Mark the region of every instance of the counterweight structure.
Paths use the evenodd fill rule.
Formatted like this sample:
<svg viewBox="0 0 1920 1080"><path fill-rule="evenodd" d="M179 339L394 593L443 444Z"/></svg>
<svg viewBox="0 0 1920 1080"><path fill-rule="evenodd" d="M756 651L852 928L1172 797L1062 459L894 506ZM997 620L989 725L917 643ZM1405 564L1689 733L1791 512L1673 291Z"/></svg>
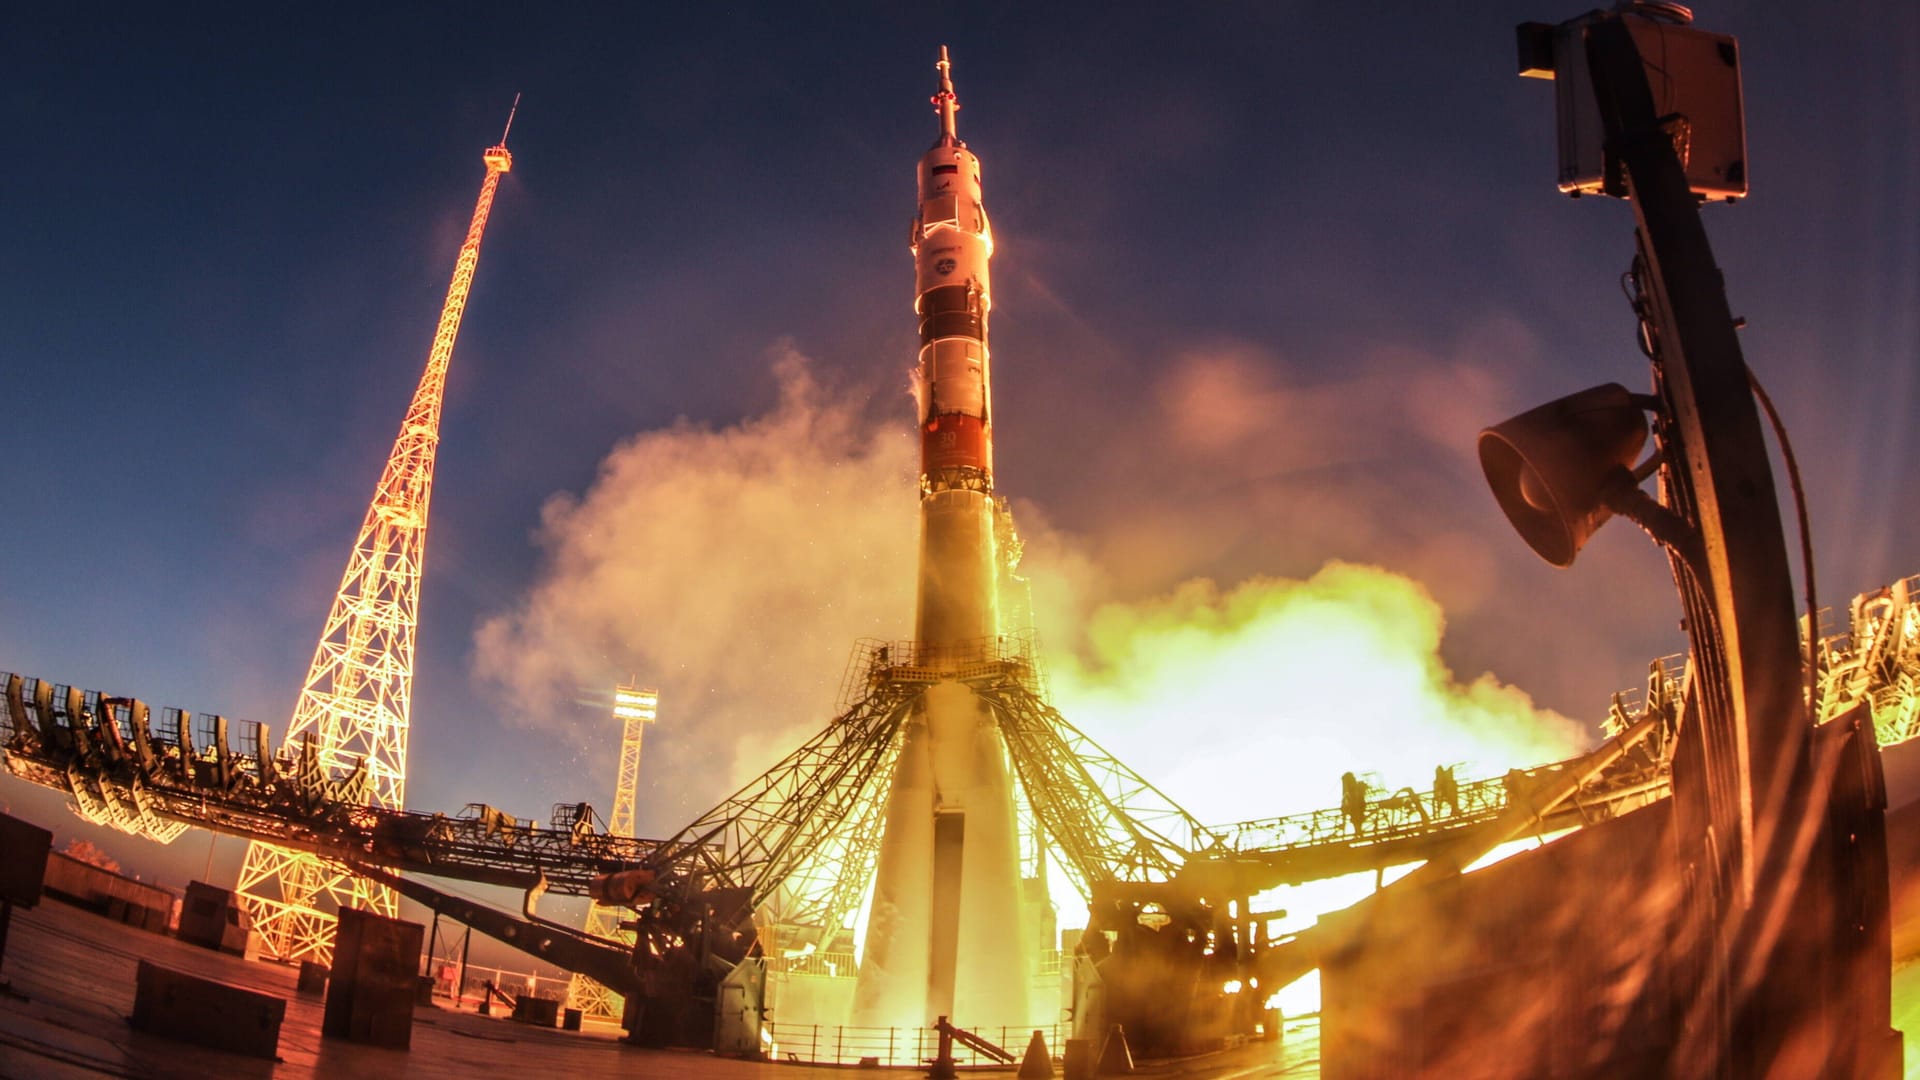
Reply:
<svg viewBox="0 0 1920 1080"><path fill-rule="evenodd" d="M605 826L609 835L627 837L635 835L634 809L645 728L657 720L659 691L628 684L616 688L612 716L623 723L621 748L613 804ZM576 972L570 981L567 1007L581 1010L583 1015L618 1019L623 1015L624 999L604 985ZM622 909L595 902L590 906L583 929L591 936L632 944L634 933L621 930Z"/></svg>
<svg viewBox="0 0 1920 1080"><path fill-rule="evenodd" d="M286 736L289 747L312 742L319 765L331 775L364 775L367 803L388 809L403 806L416 629L432 484L446 377L498 183L513 163L503 140L483 153L486 172L435 333L427 363L365 517L325 624ZM347 906L395 916L398 902L391 890L354 875L343 865L308 853L257 841L249 846L237 887L267 951L282 959L330 960L336 908Z"/></svg>

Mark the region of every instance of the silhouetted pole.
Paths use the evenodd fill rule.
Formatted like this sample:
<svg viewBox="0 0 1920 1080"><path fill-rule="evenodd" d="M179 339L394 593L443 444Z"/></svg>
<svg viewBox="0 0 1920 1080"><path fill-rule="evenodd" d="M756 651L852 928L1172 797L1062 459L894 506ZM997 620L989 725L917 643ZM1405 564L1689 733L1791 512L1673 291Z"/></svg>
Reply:
<svg viewBox="0 0 1920 1080"><path fill-rule="evenodd" d="M1670 555L1694 659L1686 722L1674 763L1675 812L1685 893L1689 981L1696 989L1673 1063L1681 1075L1765 1075L1772 1066L1818 1066L1811 1075L1862 1076L1898 1068L1899 1035L1891 1032L1883 794L1848 779L1879 774L1870 725L1823 753L1815 770L1815 730L1804 694L1796 614L1783 532L1759 418L1722 281L1671 133L1657 116L1644 65L1626 23L1615 16L1594 19L1584 42L1610 153L1634 212L1657 395L1666 507L1699 535L1691 557Z"/></svg>

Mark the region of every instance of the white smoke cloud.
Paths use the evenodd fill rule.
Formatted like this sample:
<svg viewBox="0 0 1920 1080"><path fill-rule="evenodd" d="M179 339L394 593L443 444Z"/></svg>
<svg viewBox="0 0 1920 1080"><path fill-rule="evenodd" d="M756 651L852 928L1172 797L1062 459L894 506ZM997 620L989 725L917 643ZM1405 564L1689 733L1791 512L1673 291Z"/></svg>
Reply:
<svg viewBox="0 0 1920 1080"><path fill-rule="evenodd" d="M901 637L910 631L916 545L913 446L904 425L867 423L858 394L832 394L815 381L806 358L783 344L771 364L782 393L771 412L718 429L687 422L636 436L609 453L585 495L556 494L543 508L537 539L546 556L538 581L512 610L488 618L476 633L475 673L505 692L524 717L551 715L551 701L571 698L579 688L605 689L631 673L661 690L660 719L648 736L640 811L642 828L676 828L830 720L848 655L860 637Z"/></svg>
<svg viewBox="0 0 1920 1080"><path fill-rule="evenodd" d="M547 556L539 580L513 609L490 618L477 630L476 674L503 689L525 716L548 715L550 702L634 673L662 690L661 721L649 736L640 815L642 831L679 827L829 720L851 646L858 637L905 637L911 624L917 548L912 438L895 414L868 419L860 394L823 389L797 352L782 346L771 365L782 395L771 412L719 429L687 423L639 435L612 451L587 492L550 499L537 537ZM1334 803L1341 771L1375 771L1394 784L1424 785L1436 763L1473 762L1465 776L1564 757L1580 746L1579 728L1489 676L1457 680L1441 659L1442 608L1418 581L1373 567L1333 562L1303 581L1254 576L1227 586L1200 579L1146 596L1120 597L1107 558L1132 546L1158 546L1157 558L1205 568L1205 538L1146 526L1180 516L1139 505L1132 520L1100 522L1093 536L1055 530L1038 507L1021 503L1018 516L1057 706L1076 724L1209 822L1263 816ZM1209 456L1261 437L1278 411L1302 408L1253 378L1241 359L1179 363L1159 391L1179 453ZM1360 437L1335 452L1365 452Z"/></svg>

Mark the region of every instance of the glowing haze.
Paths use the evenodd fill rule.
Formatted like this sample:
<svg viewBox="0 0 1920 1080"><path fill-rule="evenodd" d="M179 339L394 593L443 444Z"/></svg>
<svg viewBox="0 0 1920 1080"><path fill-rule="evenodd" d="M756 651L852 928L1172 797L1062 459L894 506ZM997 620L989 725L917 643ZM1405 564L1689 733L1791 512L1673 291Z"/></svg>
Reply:
<svg viewBox="0 0 1920 1080"><path fill-rule="evenodd" d="M1581 726L1557 714L1536 709L1528 695L1486 673L1462 682L1440 660L1444 615L1422 584L1383 569L1334 561L1305 581L1253 579L1224 590L1209 580L1190 581L1164 597L1098 606L1086 624L1087 654L1049 657L1055 706L1203 820L1218 823L1337 805L1341 772L1376 773L1382 785L1426 789L1438 764L1464 764L1462 779L1570 756L1583 746Z"/></svg>
<svg viewBox="0 0 1920 1080"><path fill-rule="evenodd" d="M513 609L485 620L476 633L475 675L504 690L529 720L578 714L554 706L633 674L661 690L661 722L650 733L636 809L641 830L677 827L792 748L830 717L850 648L859 637L899 637L910 616L915 560L911 430L863 422L858 395L832 395L815 380L806 357L780 344L771 364L781 395L772 410L718 430L688 422L638 435L612 450L584 495L556 494L543 507L537 538L546 555L538 579ZM580 761L600 764L604 731L573 734Z"/></svg>
<svg viewBox="0 0 1920 1080"><path fill-rule="evenodd" d="M868 409L868 393L823 387L805 357L782 345L770 365L781 394L771 410L720 429L685 422L635 436L610 453L587 492L550 498L537 537L546 555L538 580L512 609L489 618L477 631L476 677L511 694L527 717L554 716L551 704L635 673L663 690L662 724L651 734L639 811L642 831L678 827L830 719L848 651L857 637L905 637L911 622L915 543L912 435L891 408ZM1079 538L1049 528L1035 507L1019 507L1053 700L1062 713L1210 824L1335 804L1340 772L1376 773L1384 785L1426 787L1435 764L1467 762L1462 778L1565 757L1581 748L1582 729L1489 675L1456 678L1440 657L1445 615L1421 582L1378 568L1332 561L1306 580L1190 581L1163 595L1120 599L1089 551L1114 551L1113 537Z"/></svg>

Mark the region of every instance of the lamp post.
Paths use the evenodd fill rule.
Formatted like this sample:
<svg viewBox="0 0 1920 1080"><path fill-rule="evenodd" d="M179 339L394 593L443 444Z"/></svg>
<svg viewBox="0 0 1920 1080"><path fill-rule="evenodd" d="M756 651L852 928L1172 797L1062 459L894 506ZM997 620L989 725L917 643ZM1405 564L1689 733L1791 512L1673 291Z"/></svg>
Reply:
<svg viewBox="0 0 1920 1080"><path fill-rule="evenodd" d="M1807 699L1787 552L1752 383L1699 211L1701 199L1745 195L1744 151L1715 173L1700 151L1741 141L1740 134L1699 130L1712 111L1725 123L1724 92L1731 79L1733 124L1739 124L1737 45L1686 27L1691 14L1676 4L1627 4L1556 26L1521 26L1522 72L1558 80L1563 190L1627 198L1638 223L1633 280L1654 393L1637 396L1611 385L1561 399L1481 433L1481 461L1502 508L1536 553L1563 567L1612 512L1630 517L1667 548L1692 653L1684 721L1674 766L1677 981L1670 1014L1675 1075L1898 1075L1901 1037L1890 1029L1890 967L1883 794L1870 722L1816 730ZM1639 411L1651 411L1655 456L1635 465L1645 431ZM1640 49L1648 41L1662 47L1657 91ZM1732 70L1686 70L1691 57ZM1658 499L1638 487L1648 476L1658 479Z"/></svg>

